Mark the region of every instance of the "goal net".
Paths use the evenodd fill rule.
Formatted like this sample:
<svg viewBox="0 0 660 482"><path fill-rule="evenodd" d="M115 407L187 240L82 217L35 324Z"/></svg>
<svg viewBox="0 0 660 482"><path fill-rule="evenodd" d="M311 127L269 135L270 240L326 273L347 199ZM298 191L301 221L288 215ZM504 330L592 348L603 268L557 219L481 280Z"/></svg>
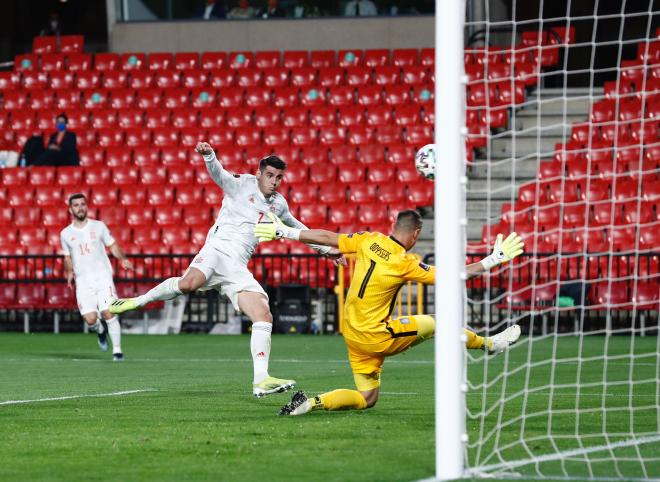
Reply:
<svg viewBox="0 0 660 482"><path fill-rule="evenodd" d="M465 324L484 335L492 335L517 322L524 333L517 346L494 358L472 350L465 353L465 412L464 473L477 476L590 479L660 479L660 341L658 334L660 279L660 29L660 5L652 1L594 2L509 2L506 8L487 2L483 11L468 1L464 34L465 49L467 186L466 195L468 262L476 262L491 251L496 234L516 231L526 240L525 255L465 285Z"/></svg>

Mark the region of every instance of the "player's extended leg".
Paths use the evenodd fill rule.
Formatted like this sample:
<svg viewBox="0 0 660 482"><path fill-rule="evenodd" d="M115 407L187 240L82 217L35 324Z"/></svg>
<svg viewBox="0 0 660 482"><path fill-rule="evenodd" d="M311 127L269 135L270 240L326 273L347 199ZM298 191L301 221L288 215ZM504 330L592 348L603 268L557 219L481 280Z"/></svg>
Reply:
<svg viewBox="0 0 660 482"><path fill-rule="evenodd" d="M480 336L468 329L464 329L466 348L471 349L480 349L486 351L490 354L497 354L502 352L519 339L521 332L519 325L514 324L501 332L491 337L484 337Z"/></svg>
<svg viewBox="0 0 660 482"><path fill-rule="evenodd" d="M195 291L206 283L207 277L201 270L191 267L186 272L183 277L173 277L167 279L144 294L135 298L117 299L110 305L109 310L111 314L119 314L138 309L149 303L156 301L164 301L173 299L181 295Z"/></svg>
<svg viewBox="0 0 660 482"><path fill-rule="evenodd" d="M271 348L272 318L267 298L261 293L241 290L238 294L238 305L240 309L252 322L251 341L250 345L253 362L253 395L257 397L289 390L295 386L295 380L280 379L270 376L268 372L269 357Z"/></svg>
<svg viewBox="0 0 660 482"><path fill-rule="evenodd" d="M113 361L122 361L124 358L121 346L121 328L118 316L112 314L107 310L103 310L101 314L107 325L110 338L112 343Z"/></svg>
<svg viewBox="0 0 660 482"><path fill-rule="evenodd" d="M104 327L102 322L98 319L96 310L82 315L83 319L88 326L90 330L97 332L99 348L104 352L108 350L107 335Z"/></svg>

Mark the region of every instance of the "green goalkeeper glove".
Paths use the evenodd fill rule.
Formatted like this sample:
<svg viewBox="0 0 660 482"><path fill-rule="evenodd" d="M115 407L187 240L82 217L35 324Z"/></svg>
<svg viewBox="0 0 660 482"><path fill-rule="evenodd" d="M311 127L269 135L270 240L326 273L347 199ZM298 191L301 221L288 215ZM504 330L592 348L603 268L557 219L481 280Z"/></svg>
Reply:
<svg viewBox="0 0 660 482"><path fill-rule="evenodd" d="M289 239L298 240L300 235L300 229L292 228L287 226L275 215L269 212L268 215L272 222L268 223L257 223L254 228L254 235L258 238L259 242L272 241L272 240L284 238Z"/></svg>
<svg viewBox="0 0 660 482"><path fill-rule="evenodd" d="M485 270L488 270L500 264L506 263L523 253L524 243L521 237L514 232L512 232L507 238L503 240L503 235L498 233L492 254L480 261Z"/></svg>

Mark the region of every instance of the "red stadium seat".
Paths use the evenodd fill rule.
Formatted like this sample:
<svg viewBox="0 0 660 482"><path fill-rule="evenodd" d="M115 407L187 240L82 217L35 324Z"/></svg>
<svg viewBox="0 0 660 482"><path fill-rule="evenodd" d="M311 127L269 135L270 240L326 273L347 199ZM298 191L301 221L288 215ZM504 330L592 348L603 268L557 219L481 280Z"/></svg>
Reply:
<svg viewBox="0 0 660 482"><path fill-rule="evenodd" d="M178 145L179 141L179 135L178 131L167 128L160 128L155 130L154 128L152 145L158 147L174 147Z"/></svg>
<svg viewBox="0 0 660 482"><path fill-rule="evenodd" d="M357 164L347 164L339 167L338 172L338 181L345 184L362 183L365 179L365 169L363 165Z"/></svg>
<svg viewBox="0 0 660 482"><path fill-rule="evenodd" d="M28 226L34 226L39 224L40 218L40 211L37 209L16 209L13 218L13 224L18 227L21 228Z"/></svg>
<svg viewBox="0 0 660 482"><path fill-rule="evenodd" d="M231 69L244 69L253 67L255 62L254 54L251 52L230 52L228 58L228 67Z"/></svg>
<svg viewBox="0 0 660 482"><path fill-rule="evenodd" d="M119 54L115 53L99 53L94 56L95 64L95 69L101 71L112 71L118 69L120 63L120 59Z"/></svg>
<svg viewBox="0 0 660 482"><path fill-rule="evenodd" d="M11 123L10 127L14 130L27 130L32 129L36 126L35 120L35 116L34 112L26 111L16 111L11 114ZM51 126L54 121L54 118L51 117L50 122Z"/></svg>
<svg viewBox="0 0 660 482"><path fill-rule="evenodd" d="M34 71L38 70L39 66L39 57L34 54L24 54L22 55L17 55L14 60L14 70L23 72L28 71Z"/></svg>
<svg viewBox="0 0 660 482"><path fill-rule="evenodd" d="M147 67L150 70L165 70L173 68L174 64L174 59L172 53L151 53L148 58Z"/></svg>
<svg viewBox="0 0 660 482"><path fill-rule="evenodd" d="M134 210L130 209L126 211L126 224L130 226L143 226L148 227L153 223L154 219L154 211L150 207L145 209L136 209Z"/></svg>
<svg viewBox="0 0 660 482"><path fill-rule="evenodd" d="M320 202L330 206L339 203L345 203L347 191L345 186L335 184L323 183L319 185L319 191L318 196Z"/></svg>
<svg viewBox="0 0 660 482"><path fill-rule="evenodd" d="M320 145L329 146L334 146L344 144L346 141L346 129L342 127L331 126L327 126L321 129L320 128L319 141Z"/></svg>
<svg viewBox="0 0 660 482"><path fill-rule="evenodd" d="M236 129L235 136L235 142L237 146L247 147L258 146L261 144L261 132L250 127L245 127Z"/></svg>
<svg viewBox="0 0 660 482"><path fill-rule="evenodd" d="M425 108L433 108L434 96L434 89L432 85L418 85L413 88L414 92L413 93L412 100L415 104L424 105L429 105Z"/></svg>
<svg viewBox="0 0 660 482"><path fill-rule="evenodd" d="M208 82L208 86L213 89L222 89L231 87L235 85L236 72L232 70L226 69L221 70L213 70L209 72Z"/></svg>
<svg viewBox="0 0 660 482"><path fill-rule="evenodd" d="M214 108L208 109L209 108L200 110L200 118L199 123L201 128L207 129L220 127L224 123L225 115L224 110L218 108Z"/></svg>
<svg viewBox="0 0 660 482"><path fill-rule="evenodd" d="M134 243L138 245L151 244L161 241L160 236L160 230L151 226L138 225L132 229Z"/></svg>
<svg viewBox="0 0 660 482"><path fill-rule="evenodd" d="M59 167L57 170L56 179L56 183L61 186L77 185L81 183L83 171L77 167Z"/></svg>
<svg viewBox="0 0 660 482"><path fill-rule="evenodd" d="M301 205L299 215L301 222L308 226L316 226L325 224L327 221L327 206L322 204L311 204L307 205Z"/></svg>
<svg viewBox="0 0 660 482"><path fill-rule="evenodd" d="M409 164L398 166L396 170L396 177L399 182L409 185L416 183L420 181L420 176L413 165Z"/></svg>
<svg viewBox="0 0 660 482"><path fill-rule="evenodd" d="M387 216L388 212L386 204L376 203L367 204L361 203L359 208L357 220L360 225L368 226L372 230L374 226L378 226L387 223Z"/></svg>
<svg viewBox="0 0 660 482"><path fill-rule="evenodd" d="M69 215L67 211L64 207L60 205L61 206L46 206L41 209L41 222L43 226L50 227L62 227L66 226L69 221Z"/></svg>
<svg viewBox="0 0 660 482"><path fill-rule="evenodd" d="M151 147L135 147L132 152L133 157L133 161L136 166L157 166L161 164L161 159L160 154L158 150ZM174 147L173 145L168 147Z"/></svg>
<svg viewBox="0 0 660 482"><path fill-rule="evenodd" d="M313 86L317 84L317 69L309 67L301 67L299 68L295 68L291 70L290 79L291 85L297 87L303 88Z"/></svg>
<svg viewBox="0 0 660 482"><path fill-rule="evenodd" d="M378 201L384 204L402 204L405 200L405 196L406 194L405 189L402 185L390 183L385 185L380 185L378 189L378 193L377 197Z"/></svg>
<svg viewBox="0 0 660 482"><path fill-rule="evenodd" d="M45 306L46 302L46 292L45 285L40 283L20 283L17 285L16 292L15 305L17 309L37 309L40 307Z"/></svg>
<svg viewBox="0 0 660 482"><path fill-rule="evenodd" d="M198 209L203 200L203 191L199 186L182 184L176 187L176 195L175 200L178 205L185 206L189 206L193 209ZM188 219L184 215L184 221L188 224L198 224ZM190 173L195 173L191 169ZM208 211L206 217L208 219Z"/></svg>
<svg viewBox="0 0 660 482"><path fill-rule="evenodd" d="M178 129L185 128L196 128L198 121L198 110L193 108L180 108L172 111L172 126Z"/></svg>
<svg viewBox="0 0 660 482"><path fill-rule="evenodd" d="M410 87L403 85L390 85L388 86L384 86L384 103L393 106L397 105L406 104L410 102L411 97L410 92Z"/></svg>
<svg viewBox="0 0 660 482"><path fill-rule="evenodd" d="M310 115L309 119L312 126L322 128L336 125L336 108L324 106L315 107L310 110Z"/></svg>
<svg viewBox="0 0 660 482"><path fill-rule="evenodd" d="M154 76L153 85L154 87L167 90L168 89L173 89L181 87L181 77L179 72L174 70L160 70L158 71L154 71Z"/></svg>
<svg viewBox="0 0 660 482"><path fill-rule="evenodd" d="M257 109L254 114L254 126L261 128L265 128L266 131L272 127L279 126L280 122L280 110L276 108L268 107L265 108Z"/></svg>
<svg viewBox="0 0 660 482"><path fill-rule="evenodd" d="M138 186L138 188L132 187L120 191L119 201L122 206L146 206L146 191L141 187L143 186Z"/></svg>
<svg viewBox="0 0 660 482"><path fill-rule="evenodd" d="M290 189L288 196L289 202L293 204L315 204L318 200L318 185L313 183L305 183L301 184L297 184Z"/></svg>
<svg viewBox="0 0 660 482"><path fill-rule="evenodd" d="M186 147L193 147L199 142L203 141L208 137L206 131L206 130L195 127L182 128L181 132L180 145ZM175 146L164 146L163 149L171 148Z"/></svg>
<svg viewBox="0 0 660 482"><path fill-rule="evenodd" d="M99 207L112 206L117 204L118 198L116 189L110 189L106 187L100 187L95 189L92 193L89 201L91 205L95 207ZM106 169L109 174L109 171L106 167Z"/></svg>
<svg viewBox="0 0 660 482"><path fill-rule="evenodd" d="M153 185L148 187L148 192L147 197L148 203L154 206L158 206L171 205L173 202L173 190L170 186L160 185Z"/></svg>
<svg viewBox="0 0 660 482"><path fill-rule="evenodd" d="M27 101L28 97L26 92L18 90L16 91L4 91L4 108L7 110L24 110L27 106Z"/></svg>
<svg viewBox="0 0 660 482"><path fill-rule="evenodd" d="M411 65L413 66L402 66L401 80L402 84L407 85L415 85L424 84L430 81L429 74L427 68L422 66Z"/></svg>
<svg viewBox="0 0 660 482"><path fill-rule="evenodd" d="M182 229L181 227L173 228L172 226L163 227L161 239L166 245L171 246L174 251L180 246L189 242L190 238L190 234L188 229Z"/></svg>
<svg viewBox="0 0 660 482"><path fill-rule="evenodd" d="M308 55L306 51L283 51L283 57L282 66L287 69L291 69L303 67L307 66L308 59Z"/></svg>
<svg viewBox="0 0 660 482"><path fill-rule="evenodd" d="M381 144L397 144L402 142L402 131L401 127L397 126L379 126L376 131L376 137L377 141Z"/></svg>
<svg viewBox="0 0 660 482"><path fill-rule="evenodd" d="M113 170L113 183L121 188L124 186L137 184L139 181L139 169L134 166L123 165L119 168Z"/></svg>
<svg viewBox="0 0 660 482"><path fill-rule="evenodd" d="M82 71L77 73L75 77L75 81L74 86L80 90L84 90L97 89L101 87L101 76L100 72L91 70L89 71Z"/></svg>
<svg viewBox="0 0 660 482"><path fill-rule="evenodd" d="M367 126L365 127L361 126L357 126L350 129L348 136L348 143L352 145L358 146L367 144L372 142L374 132L372 127Z"/></svg>
<svg viewBox="0 0 660 482"><path fill-rule="evenodd" d="M182 225L182 212L180 208L169 208L167 209L162 209L156 210L154 218L156 224L160 226L167 226Z"/></svg>
<svg viewBox="0 0 660 482"><path fill-rule="evenodd" d="M180 71L184 70L197 69L199 68L199 54L195 52L179 52L174 54L173 68Z"/></svg>
<svg viewBox="0 0 660 482"><path fill-rule="evenodd" d="M335 51L311 51L309 58L309 65L314 68L319 69L325 69L335 66Z"/></svg>
<svg viewBox="0 0 660 482"><path fill-rule="evenodd" d="M227 54L224 52L203 52L201 56L201 60L200 65L203 70L213 70L222 69L227 66Z"/></svg>
<svg viewBox="0 0 660 482"><path fill-rule="evenodd" d="M187 148L183 147L171 147L167 148L163 148L161 151L161 162L167 166L172 165L189 164L188 152ZM182 134L182 140L183 138L183 132Z"/></svg>
<svg viewBox="0 0 660 482"><path fill-rule="evenodd" d="M142 109L127 109L125 110L119 110L117 113L117 123L118 127L123 129L140 127L144 126L144 117Z"/></svg>
<svg viewBox="0 0 660 482"><path fill-rule="evenodd" d="M289 142L289 130L285 128L272 127L264 130L263 144L268 147L277 148L284 146L288 146Z"/></svg>
<svg viewBox="0 0 660 482"><path fill-rule="evenodd" d="M110 147L118 147L123 145L124 141L124 137L122 131L115 128L104 128L97 131L97 135L98 145L105 148Z"/></svg>
<svg viewBox="0 0 660 482"><path fill-rule="evenodd" d="M82 102L85 109L89 110L100 109L104 109L108 107L109 96L109 92L101 89L94 89L87 91L83 91L82 95L83 99ZM62 97L58 96L58 104Z"/></svg>
<svg viewBox="0 0 660 482"><path fill-rule="evenodd" d="M57 37L53 36L38 36L33 38L32 45L32 52L36 54L52 53L57 52Z"/></svg>
<svg viewBox="0 0 660 482"><path fill-rule="evenodd" d="M322 164L316 166L310 170L309 179L313 182L320 183L331 183L335 181L337 174L337 170L336 166L327 164Z"/></svg>
<svg viewBox="0 0 660 482"><path fill-rule="evenodd" d="M340 107L348 106L353 104L355 96L355 91L354 87L350 86L339 86L330 88L328 92L328 103L333 106Z"/></svg>
<svg viewBox="0 0 660 482"><path fill-rule="evenodd" d="M359 50L339 50L338 55L337 66L344 68L355 67L361 65L363 56L363 52Z"/></svg>
<svg viewBox="0 0 660 482"><path fill-rule="evenodd" d="M408 126L405 131L404 138L405 143L414 145L419 148L425 145L433 143L433 130L432 126L426 125L419 125L415 126Z"/></svg>
<svg viewBox="0 0 660 482"><path fill-rule="evenodd" d="M246 88L259 87L262 85L263 77L262 71L258 69L251 68L247 69L240 69L236 74L236 78L235 82L238 87Z"/></svg>
<svg viewBox="0 0 660 482"><path fill-rule="evenodd" d="M392 108L389 106L385 106L380 105L376 106L371 106L367 109L365 119L366 117L366 124L370 126L383 126L392 124Z"/></svg>
<svg viewBox="0 0 660 482"><path fill-rule="evenodd" d="M226 124L230 127L235 129L253 125L252 124L252 114L253 110L250 108L238 108L227 111Z"/></svg>
<svg viewBox="0 0 660 482"><path fill-rule="evenodd" d="M361 67L349 67L346 71L346 84L349 86L364 86L370 84L371 82L372 73L371 68Z"/></svg>
<svg viewBox="0 0 660 482"><path fill-rule="evenodd" d="M200 88L191 90L191 106L197 108L207 108L216 106L217 99L215 90L206 88ZM222 95L226 93L226 91L224 91L219 94L220 100L220 106L225 107L232 107L235 105L227 105L223 102L226 98Z"/></svg>
<svg viewBox="0 0 660 482"><path fill-rule="evenodd" d="M296 106L299 104L299 89L296 87L286 87L284 88L276 89L273 96L273 106L279 108L283 109L283 117L286 118L287 110Z"/></svg>
<svg viewBox="0 0 660 482"><path fill-rule="evenodd" d="M141 167L140 172L140 183L144 185L148 185L153 186L158 185L162 186L166 183L167 175L167 169L163 166L147 165Z"/></svg>
<svg viewBox="0 0 660 482"><path fill-rule="evenodd" d="M314 165L326 163L328 160L328 152L327 148L320 147L316 146L308 146L302 148L300 152L301 154L302 164L315 166Z"/></svg>
<svg viewBox="0 0 660 482"><path fill-rule="evenodd" d="M55 167L32 167L29 172L29 184L33 186L46 186L53 185L55 178Z"/></svg>
<svg viewBox="0 0 660 482"><path fill-rule="evenodd" d="M372 49L368 50L365 50L363 58L363 63L366 67L375 68L373 67L385 66L389 65L390 59L390 53L388 49Z"/></svg>
<svg viewBox="0 0 660 482"><path fill-rule="evenodd" d="M119 115L122 116L122 111L126 109L130 109L134 107L136 103L135 91L131 89L118 88L114 90L110 91L110 107L119 111Z"/></svg>
<svg viewBox="0 0 660 482"><path fill-rule="evenodd" d="M213 130L213 129L209 131L208 138L208 142L215 147L223 147L230 146L234 144L234 138L233 131L227 129L225 130Z"/></svg>
<svg viewBox="0 0 660 482"><path fill-rule="evenodd" d="M163 100L163 94L160 89L150 88L145 88L137 91L136 98L136 104L138 108L143 109L152 109L161 107Z"/></svg>
<svg viewBox="0 0 660 482"><path fill-rule="evenodd" d="M309 109L305 107L294 107L283 110L282 115L282 124L286 127L298 127L307 126L308 122L308 115Z"/></svg>
<svg viewBox="0 0 660 482"><path fill-rule="evenodd" d="M348 127L359 126L364 124L365 114L364 108L360 106L354 106L346 106L340 109L338 115L338 122L340 126Z"/></svg>
<svg viewBox="0 0 660 482"><path fill-rule="evenodd" d="M120 55L120 63L119 67L124 70L129 70L131 71L144 69L146 66L146 55L143 53L124 53Z"/></svg>
<svg viewBox="0 0 660 482"><path fill-rule="evenodd" d="M357 161L357 154L355 146L345 145L336 145L331 147L330 154L330 162L336 165L351 164L355 164Z"/></svg>
<svg viewBox="0 0 660 482"><path fill-rule="evenodd" d="M181 185L192 185L195 181L195 175L194 171L190 166L186 165L180 165L176 166L172 166L168 167L167 172L168 181L170 185L178 186Z"/></svg>
<svg viewBox="0 0 660 482"><path fill-rule="evenodd" d="M112 110L96 110L92 112L91 119L91 127L95 129L115 128L117 123L117 115L116 111Z"/></svg>
<svg viewBox="0 0 660 482"><path fill-rule="evenodd" d="M333 68L322 69L319 71L317 81L318 85L323 88L329 88L336 87L344 85L344 81L345 73L344 69L337 67L331 67Z"/></svg>
<svg viewBox="0 0 660 482"><path fill-rule="evenodd" d="M311 107L324 105L326 102L326 97L324 92L314 87L309 88L305 88L301 89L300 96L300 104L303 106Z"/></svg>
<svg viewBox="0 0 660 482"><path fill-rule="evenodd" d="M41 70L45 72L55 71L64 69L65 65L65 56L60 53L41 54Z"/></svg>
<svg viewBox="0 0 660 482"><path fill-rule="evenodd" d="M49 78L47 73L43 72L35 71L26 71L22 77L22 84L24 89L31 90L38 90L43 89L47 87Z"/></svg>
<svg viewBox="0 0 660 482"><path fill-rule="evenodd" d="M54 104L54 95L53 91L47 90L40 90L38 91L33 91L30 95L30 99L28 104L29 108L35 110L39 110L52 109Z"/></svg>
<svg viewBox="0 0 660 482"><path fill-rule="evenodd" d="M263 75L263 85L268 88L275 89L287 86L289 82L289 74L288 70L281 68L270 68L264 70Z"/></svg>
<svg viewBox="0 0 660 482"><path fill-rule="evenodd" d="M140 147L147 146L151 144L151 131L145 129L133 128L131 129L127 129L124 131L125 135L125 145L131 147Z"/></svg>
<svg viewBox="0 0 660 482"><path fill-rule="evenodd" d="M291 143L293 146L304 147L318 144L317 143L317 129L310 127L300 127L292 129L291 138Z"/></svg>
<svg viewBox="0 0 660 482"><path fill-rule="evenodd" d="M209 78L208 74L204 71L199 70L195 69L185 70L181 72L181 82L183 87L188 89L199 88L203 88L209 86Z"/></svg>
<svg viewBox="0 0 660 482"><path fill-rule="evenodd" d="M259 69L263 69L274 68L279 67L280 63L280 51L262 51L255 54L255 67Z"/></svg>
<svg viewBox="0 0 660 482"><path fill-rule="evenodd" d="M395 177L395 170L393 167L386 164L381 165L373 165L369 167L367 177L367 181L381 185L389 183L393 181Z"/></svg>
<svg viewBox="0 0 660 482"><path fill-rule="evenodd" d="M232 109L241 106L243 103L243 98L244 90L241 88L227 88L218 90L217 102L219 107L227 109ZM210 95L206 90L202 90L196 96L193 90L193 106L202 108L214 107L215 105L213 100ZM210 97L207 97L205 102L203 102L205 94Z"/></svg>
<svg viewBox="0 0 660 482"><path fill-rule="evenodd" d="M63 53L79 53L83 51L84 47L84 37L81 35L61 35L60 38L60 51Z"/></svg>
<svg viewBox="0 0 660 482"><path fill-rule="evenodd" d="M392 65L399 67L403 67L416 65L418 62L418 53L417 49L394 49L392 52ZM423 58L426 58L425 55L428 57L428 53L424 51L433 50L431 49L423 49ZM428 65L428 62L422 62L421 65Z"/></svg>

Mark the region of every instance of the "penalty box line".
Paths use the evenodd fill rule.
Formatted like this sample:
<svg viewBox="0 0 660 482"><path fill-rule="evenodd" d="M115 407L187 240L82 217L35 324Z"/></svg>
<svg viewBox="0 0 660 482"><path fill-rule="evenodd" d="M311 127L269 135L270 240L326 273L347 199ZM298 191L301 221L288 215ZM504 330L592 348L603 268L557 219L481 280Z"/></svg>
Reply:
<svg viewBox="0 0 660 482"><path fill-rule="evenodd" d="M112 397L117 396L130 395L140 393L158 391L155 389L140 389L136 390L130 390L106 393L97 394L77 395L36 399L28 400L9 400L0 402L0 405L11 405L32 403L67 400L86 398Z"/></svg>

